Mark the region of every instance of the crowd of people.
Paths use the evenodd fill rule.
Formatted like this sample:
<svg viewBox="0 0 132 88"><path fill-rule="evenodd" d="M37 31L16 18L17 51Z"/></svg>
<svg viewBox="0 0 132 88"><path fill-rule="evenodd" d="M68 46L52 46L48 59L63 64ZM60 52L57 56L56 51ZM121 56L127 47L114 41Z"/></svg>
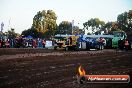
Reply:
<svg viewBox="0 0 132 88"><path fill-rule="evenodd" d="M46 42L46 40L44 39L39 39L41 38L35 39L28 39L20 37L19 38L11 39L0 39L0 48L30 48L28 47L35 48L45 48Z"/></svg>
<svg viewBox="0 0 132 88"><path fill-rule="evenodd" d="M20 38L10 39L0 39L0 48L45 48L46 42L46 40L44 39L39 39L41 38L36 39L30 38L26 38L18 37ZM126 52L129 48L130 44L128 40L126 39L124 40L120 40L118 43L119 47L118 48L122 50L124 50L125 48ZM99 38L99 40L100 46L102 44L106 45L106 40L105 42L103 38ZM53 41L52 43L54 43Z"/></svg>

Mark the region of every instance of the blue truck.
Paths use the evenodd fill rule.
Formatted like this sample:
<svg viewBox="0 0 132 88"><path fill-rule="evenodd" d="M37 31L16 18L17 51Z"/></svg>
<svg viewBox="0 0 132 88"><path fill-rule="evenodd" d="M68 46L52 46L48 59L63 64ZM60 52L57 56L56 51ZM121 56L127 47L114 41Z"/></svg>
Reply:
<svg viewBox="0 0 132 88"><path fill-rule="evenodd" d="M81 35L78 40L79 44L80 44L79 48L85 50L83 49L89 50L94 49L99 50L103 50L105 45L105 39L103 37L99 37L95 36L94 37L90 35ZM103 41L100 41L101 38Z"/></svg>

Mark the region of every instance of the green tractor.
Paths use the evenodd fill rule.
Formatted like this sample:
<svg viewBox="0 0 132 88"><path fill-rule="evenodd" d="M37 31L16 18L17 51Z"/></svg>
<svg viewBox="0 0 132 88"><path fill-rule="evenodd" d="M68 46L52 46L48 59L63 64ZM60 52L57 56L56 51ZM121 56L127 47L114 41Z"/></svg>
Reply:
<svg viewBox="0 0 132 88"><path fill-rule="evenodd" d="M126 33L122 31L114 31L113 34L114 36L112 40L112 48L119 48L119 47L123 48L124 44L124 41L127 37Z"/></svg>

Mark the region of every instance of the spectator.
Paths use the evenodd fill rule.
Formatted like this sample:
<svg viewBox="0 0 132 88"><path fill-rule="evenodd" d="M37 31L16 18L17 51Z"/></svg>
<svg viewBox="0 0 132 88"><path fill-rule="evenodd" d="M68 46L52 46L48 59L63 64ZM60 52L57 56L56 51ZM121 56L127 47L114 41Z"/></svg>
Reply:
<svg viewBox="0 0 132 88"><path fill-rule="evenodd" d="M125 42L125 50L128 51L129 45L128 39L126 39Z"/></svg>
<svg viewBox="0 0 132 88"><path fill-rule="evenodd" d="M99 46L102 51L103 48L105 43L105 39L101 37L100 37L98 41L99 42Z"/></svg>
<svg viewBox="0 0 132 88"><path fill-rule="evenodd" d="M33 43L33 48L36 48L37 46L37 42L34 38Z"/></svg>
<svg viewBox="0 0 132 88"><path fill-rule="evenodd" d="M9 39L7 39L5 44L7 49L8 48L10 47L10 43Z"/></svg>
<svg viewBox="0 0 132 88"><path fill-rule="evenodd" d="M42 41L43 48L45 48L46 42L47 41L43 40Z"/></svg>
<svg viewBox="0 0 132 88"><path fill-rule="evenodd" d="M38 38L38 48L42 48L43 47L42 44L42 39Z"/></svg>
<svg viewBox="0 0 132 88"><path fill-rule="evenodd" d="M4 39L2 39L2 42L1 45L3 49L5 47L5 43Z"/></svg>
<svg viewBox="0 0 132 88"><path fill-rule="evenodd" d="M10 47L13 48L14 46L14 39L10 39Z"/></svg>
<svg viewBox="0 0 132 88"><path fill-rule="evenodd" d="M70 45L72 45L72 37L69 37Z"/></svg>

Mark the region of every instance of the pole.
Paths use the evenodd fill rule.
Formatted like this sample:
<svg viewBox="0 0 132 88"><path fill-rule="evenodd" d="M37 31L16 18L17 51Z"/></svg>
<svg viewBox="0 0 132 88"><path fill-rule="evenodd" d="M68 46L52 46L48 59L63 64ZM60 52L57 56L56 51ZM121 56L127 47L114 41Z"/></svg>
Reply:
<svg viewBox="0 0 132 88"><path fill-rule="evenodd" d="M72 20L72 36L73 34L73 30L74 24L74 20Z"/></svg>

